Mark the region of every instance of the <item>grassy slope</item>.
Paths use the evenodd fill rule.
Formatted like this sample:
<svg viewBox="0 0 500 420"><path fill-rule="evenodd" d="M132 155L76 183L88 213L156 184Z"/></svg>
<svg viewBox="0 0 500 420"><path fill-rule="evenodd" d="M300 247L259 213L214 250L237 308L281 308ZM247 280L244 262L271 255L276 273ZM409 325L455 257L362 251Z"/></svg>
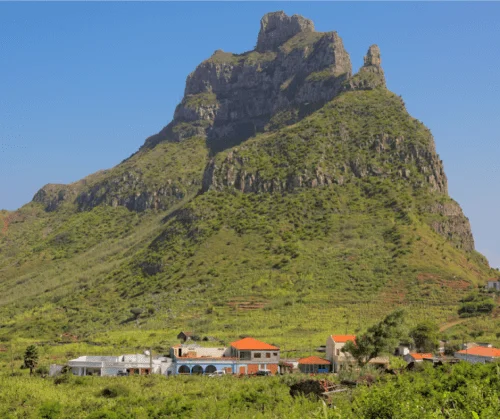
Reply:
<svg viewBox="0 0 500 420"><path fill-rule="evenodd" d="M37 203L31 203L16 213L18 218L1 237L0 281L1 338L58 340L64 331L108 344L169 346L179 329L187 329L229 340L241 334L249 334L305 352L312 345L322 344L328 332L359 331L398 305L408 306L413 321L430 316L442 322L454 316L458 299L492 274L480 254L461 252L429 228L430 215L424 211L427 204L449 198L429 193L413 163L401 164L393 154L382 157L372 150L370 141L381 135L404 136L407 146L427 147L431 135L424 126L408 116L398 97L383 90L370 92L352 92L344 94L304 120L275 134L263 134L238 147L247 168L258 171L262 177L282 177L320 165L334 175L347 159L355 158L393 172L401 167L411 168L413 178L408 181L397 177L346 177L345 184L301 189L285 194L244 194L231 190L187 197L166 212L133 213L121 208L99 206L88 212L75 212L73 203L67 203L55 213L45 213ZM91 183L132 170L141 172L151 183L180 176L195 163L199 174L206 155L181 154L183 144L162 143L150 152L138 154L110 172L98 175ZM143 308L141 317L134 321L129 310ZM222 162L227 151L215 158Z"/></svg>

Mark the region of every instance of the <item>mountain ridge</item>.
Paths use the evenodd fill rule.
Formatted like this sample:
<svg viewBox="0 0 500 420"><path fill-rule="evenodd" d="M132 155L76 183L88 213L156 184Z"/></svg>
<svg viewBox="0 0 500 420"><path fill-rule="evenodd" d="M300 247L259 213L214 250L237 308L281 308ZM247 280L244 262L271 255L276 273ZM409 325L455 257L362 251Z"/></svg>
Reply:
<svg viewBox="0 0 500 420"><path fill-rule="evenodd" d="M31 202L19 209L0 237L0 313L8 320L0 325L0 334L34 334L36 326L28 322L39 307L53 318L51 324L36 318L44 333L127 327L131 307L143 309L138 321L147 326L169 323L180 327L203 317L203 328L219 330L243 321L230 321L235 302L251 296L262 310L248 314L256 329L269 328L264 322L272 313L295 319L297 312L309 314L320 331L319 311L322 305L338 315L340 307L381 300L386 304L376 310L376 317L395 305L429 303L446 307L456 305L463 294L477 287L492 272L486 260L475 251L470 224L457 203L449 197L445 172L429 129L409 115L401 98L387 90L379 46L369 46L362 67L353 75L349 56L336 32L317 33L309 20L276 12L263 16L256 49L240 55L217 51L187 77L185 94L170 123L157 134L148 138L137 152L110 170L100 171L70 185L48 184L38 191Z"/></svg>

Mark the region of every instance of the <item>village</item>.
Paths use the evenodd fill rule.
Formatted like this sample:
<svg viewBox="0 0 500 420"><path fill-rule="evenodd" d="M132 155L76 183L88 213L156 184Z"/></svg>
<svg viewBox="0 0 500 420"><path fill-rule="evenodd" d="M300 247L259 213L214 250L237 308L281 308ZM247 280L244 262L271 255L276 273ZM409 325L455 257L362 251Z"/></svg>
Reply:
<svg viewBox="0 0 500 420"><path fill-rule="evenodd" d="M50 365L50 375L55 376L66 370L77 376L120 376L156 374L165 376L188 375L206 375L212 377L228 375L247 376L266 376L299 372L310 375L331 373L336 374L345 369L355 368L356 362L350 353L343 349L348 341L356 342L356 335L331 335L327 337L326 344L315 350L324 354L324 358L315 355L299 358L281 357L280 347L260 341L250 336L231 342L229 346L205 347L195 340L200 339L191 332L181 331L177 336L181 343L171 346L167 355L153 356L152 352L147 350L140 354L132 354L116 356L82 356L68 361L67 365ZM431 363L435 365L464 361L470 363L488 363L500 360L500 350L487 343L465 342L460 350L451 355L445 355L444 342L441 341L436 353L421 353L408 344L400 344L394 351L393 356L401 358L410 368L421 363ZM366 361L369 365L386 369L389 365L389 356L379 356Z"/></svg>

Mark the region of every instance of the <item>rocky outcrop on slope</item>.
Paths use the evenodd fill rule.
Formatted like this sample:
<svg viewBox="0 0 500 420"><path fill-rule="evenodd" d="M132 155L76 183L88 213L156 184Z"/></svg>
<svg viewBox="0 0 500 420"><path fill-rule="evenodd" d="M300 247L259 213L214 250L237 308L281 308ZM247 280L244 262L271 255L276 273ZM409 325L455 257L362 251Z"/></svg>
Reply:
<svg viewBox="0 0 500 420"><path fill-rule="evenodd" d="M437 202L431 205L427 210L431 213L439 216L439 218L432 221L431 226L436 232L451 242L458 248L467 251L471 251L475 249L474 241L469 220L464 214L459 204L454 201L450 201L442 203Z"/></svg>
<svg viewBox="0 0 500 420"><path fill-rule="evenodd" d="M48 212L55 211L65 202L73 201L81 190L85 182L81 181L73 184L48 184L41 188L33 197L32 201L36 203L40 203L44 206L44 210Z"/></svg>
<svg viewBox="0 0 500 420"><path fill-rule="evenodd" d="M105 204L113 207L122 206L132 211L142 212L148 209L163 210L168 208L173 204L184 198L186 194L185 185L180 185L172 180L167 181L166 185L154 189L143 180L139 173L127 172L122 175L109 178L104 181L91 186L88 190L84 191L76 197L76 202L80 211L90 210L99 205ZM200 186L194 186L196 190Z"/></svg>

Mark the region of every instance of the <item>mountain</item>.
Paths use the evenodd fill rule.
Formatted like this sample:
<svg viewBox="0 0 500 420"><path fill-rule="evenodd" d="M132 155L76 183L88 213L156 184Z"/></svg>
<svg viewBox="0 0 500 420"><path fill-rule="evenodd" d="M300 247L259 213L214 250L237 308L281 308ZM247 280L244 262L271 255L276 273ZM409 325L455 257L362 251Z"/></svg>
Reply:
<svg viewBox="0 0 500 420"><path fill-rule="evenodd" d="M276 339L277 332L295 337L321 337L333 328L360 330L398 305L405 305L415 318L431 315L441 321L455 313L458 300L493 274L485 258L475 251L469 222L458 204L448 196L446 176L430 130L407 113L403 99L387 90L379 46L369 46L363 65L355 74L340 36L335 32L317 33L311 20L278 12L263 16L255 49L240 55L217 50L188 76L184 96L170 124L146 140L136 153L110 170L101 171L70 185L46 185L36 193L32 201L17 211L0 213L0 337L58 337L64 333L86 335L112 330L182 328L224 337L246 332Z"/></svg>

